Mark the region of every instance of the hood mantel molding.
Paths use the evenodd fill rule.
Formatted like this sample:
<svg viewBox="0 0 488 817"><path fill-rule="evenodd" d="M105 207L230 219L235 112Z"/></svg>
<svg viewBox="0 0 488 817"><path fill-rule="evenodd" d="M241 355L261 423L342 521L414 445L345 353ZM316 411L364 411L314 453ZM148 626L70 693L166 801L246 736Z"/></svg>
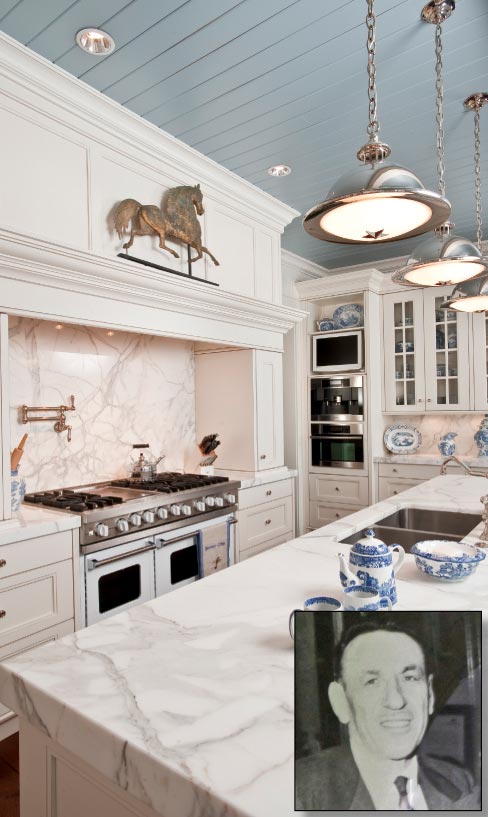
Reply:
<svg viewBox="0 0 488 817"><path fill-rule="evenodd" d="M141 267L134 263L101 257L92 253L0 230L0 311L52 320L66 321L219 343L281 350L285 333L306 316L304 312L211 288L197 282L176 280L170 274Z"/></svg>

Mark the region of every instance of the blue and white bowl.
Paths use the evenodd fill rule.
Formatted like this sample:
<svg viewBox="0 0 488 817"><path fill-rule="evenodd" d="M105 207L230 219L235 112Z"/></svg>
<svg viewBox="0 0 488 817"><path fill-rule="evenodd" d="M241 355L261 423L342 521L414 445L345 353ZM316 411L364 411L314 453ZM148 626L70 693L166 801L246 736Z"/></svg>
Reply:
<svg viewBox="0 0 488 817"><path fill-rule="evenodd" d="M475 545L444 540L419 541L412 547L411 552L415 557L415 562L418 569L434 578L450 582L463 580L474 573L479 563L485 559L486 553Z"/></svg>
<svg viewBox="0 0 488 817"><path fill-rule="evenodd" d="M319 331L331 331L337 328L336 327L336 326L333 319L328 318L324 318L318 322L318 327Z"/></svg>
<svg viewBox="0 0 488 817"><path fill-rule="evenodd" d="M364 308L359 304L345 304L336 308L333 314L333 318L336 328L341 329L362 327L364 324Z"/></svg>

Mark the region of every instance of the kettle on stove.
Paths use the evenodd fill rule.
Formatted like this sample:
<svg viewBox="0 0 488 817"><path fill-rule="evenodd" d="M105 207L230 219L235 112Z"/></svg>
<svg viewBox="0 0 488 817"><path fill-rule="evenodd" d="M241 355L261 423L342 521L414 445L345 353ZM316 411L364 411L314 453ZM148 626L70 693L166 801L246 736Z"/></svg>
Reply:
<svg viewBox="0 0 488 817"><path fill-rule="evenodd" d="M138 479L145 481L154 479L157 475L157 465L164 459L164 455L156 458L152 455L148 444L134 444L132 447L132 455L130 469L130 474L131 478Z"/></svg>

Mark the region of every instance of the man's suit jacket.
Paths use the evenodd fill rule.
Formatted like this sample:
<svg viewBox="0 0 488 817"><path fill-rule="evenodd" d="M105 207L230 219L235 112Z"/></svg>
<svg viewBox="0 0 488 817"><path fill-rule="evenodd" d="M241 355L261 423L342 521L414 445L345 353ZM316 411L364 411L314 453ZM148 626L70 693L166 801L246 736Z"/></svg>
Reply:
<svg viewBox="0 0 488 817"><path fill-rule="evenodd" d="M372 800L355 763L349 745L342 747L333 747L296 761L296 810L375 810ZM418 754L418 779L428 808L434 810L480 810L480 792L474 785L470 773L449 760Z"/></svg>

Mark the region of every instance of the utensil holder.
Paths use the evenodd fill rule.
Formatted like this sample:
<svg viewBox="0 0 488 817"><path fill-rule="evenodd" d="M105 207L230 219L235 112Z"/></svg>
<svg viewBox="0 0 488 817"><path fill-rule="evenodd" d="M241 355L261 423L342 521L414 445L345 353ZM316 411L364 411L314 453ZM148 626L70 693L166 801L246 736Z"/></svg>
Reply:
<svg viewBox="0 0 488 817"><path fill-rule="evenodd" d="M26 490L25 478L18 476L18 471L11 471L11 508L12 512L19 509L24 497Z"/></svg>

